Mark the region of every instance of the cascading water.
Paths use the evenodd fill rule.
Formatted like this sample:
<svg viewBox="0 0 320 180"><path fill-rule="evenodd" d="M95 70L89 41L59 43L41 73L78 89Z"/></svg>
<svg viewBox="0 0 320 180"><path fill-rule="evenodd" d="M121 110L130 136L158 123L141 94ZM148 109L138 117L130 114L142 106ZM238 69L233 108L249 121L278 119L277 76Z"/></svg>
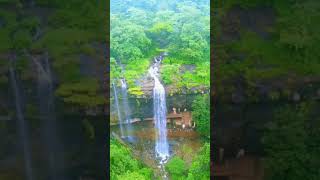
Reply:
<svg viewBox="0 0 320 180"><path fill-rule="evenodd" d="M57 152L61 152L61 148L58 139L56 119L54 104L54 100L53 87L50 67L48 59L48 54L46 53L43 59L44 63L39 62L32 57L33 61L37 66L38 72L38 95L39 105L40 117L43 121L43 132L44 134L43 139L45 146L46 153L48 160L49 179L55 180L56 179L63 179L62 175L58 175L59 173L58 169L62 169L63 164L62 159L58 156Z"/></svg>
<svg viewBox="0 0 320 180"><path fill-rule="evenodd" d="M122 106L124 113L125 117L124 120L125 118L126 128L126 135L128 135L131 131L132 129L130 119L130 111L131 113L128 103L127 86L127 85L124 79L121 79L121 88L122 102Z"/></svg>
<svg viewBox="0 0 320 180"><path fill-rule="evenodd" d="M118 118L120 129L121 137L124 137L123 126L123 124L120 110L119 105L119 103L117 91L116 87L114 83L112 83L114 94L115 103L118 116Z"/></svg>
<svg viewBox="0 0 320 180"><path fill-rule="evenodd" d="M13 68L11 66L9 69L10 77L15 98L16 113L18 121L18 125L19 133L22 143L23 152L24 158L24 163L26 174L26 179L29 180L33 180L32 165L31 156L28 138L28 133L27 128L22 110L21 104L20 95L19 89L16 77L16 75Z"/></svg>
<svg viewBox="0 0 320 180"><path fill-rule="evenodd" d="M155 58L155 62L149 69L149 73L154 80L153 98L154 110L154 115L155 127L157 131L156 138L156 143L155 147L156 155L161 158L160 164L163 164L168 159L169 155L169 146L167 141L167 137L166 116L167 111L166 106L166 102L165 91L164 86L163 86L158 78L159 75L158 70L162 59L161 55L160 58Z"/></svg>

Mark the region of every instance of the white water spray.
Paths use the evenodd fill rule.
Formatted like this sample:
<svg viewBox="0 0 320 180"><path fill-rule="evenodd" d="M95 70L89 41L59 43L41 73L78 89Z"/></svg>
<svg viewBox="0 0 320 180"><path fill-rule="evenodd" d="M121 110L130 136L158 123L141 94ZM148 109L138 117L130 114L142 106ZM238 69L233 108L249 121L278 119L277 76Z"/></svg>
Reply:
<svg viewBox="0 0 320 180"><path fill-rule="evenodd" d="M158 72L162 57L159 58L161 59L155 58L155 63L150 67L149 72L149 73L154 80L153 99L154 108L154 112L155 128L157 132L156 137L156 143L155 147L156 155L161 158L161 164L165 163L169 156L169 146L167 141L167 137L166 116L167 111L166 107L166 103L165 90L158 78L159 76L159 72Z"/></svg>
<svg viewBox="0 0 320 180"><path fill-rule="evenodd" d="M129 136L129 132L130 133L132 129L130 119L131 119L130 114L131 113L128 102L127 85L125 79L121 79L121 87L122 103L122 107L124 114L124 120L126 124L126 135Z"/></svg>
<svg viewBox="0 0 320 180"><path fill-rule="evenodd" d="M123 124L121 115L119 107L119 102L117 92L116 87L114 83L112 83L114 94L115 103L118 116L118 118L120 129L121 137L124 137L123 128Z"/></svg>
<svg viewBox="0 0 320 180"><path fill-rule="evenodd" d="M31 158L31 154L29 145L28 134L26 124L24 117L23 112L21 105L20 94L18 85L16 77L16 75L13 68L11 66L9 69L10 77L15 98L16 113L18 122L19 135L21 139L22 145L23 154L24 158L24 163L26 174L26 179L29 180L33 180L32 165Z"/></svg>
<svg viewBox="0 0 320 180"><path fill-rule="evenodd" d="M130 124L130 111L128 103L127 87L125 80L123 79L121 79L121 85L122 101L122 106L124 107L122 107L124 111L125 116L124 120L125 118L125 123Z"/></svg>

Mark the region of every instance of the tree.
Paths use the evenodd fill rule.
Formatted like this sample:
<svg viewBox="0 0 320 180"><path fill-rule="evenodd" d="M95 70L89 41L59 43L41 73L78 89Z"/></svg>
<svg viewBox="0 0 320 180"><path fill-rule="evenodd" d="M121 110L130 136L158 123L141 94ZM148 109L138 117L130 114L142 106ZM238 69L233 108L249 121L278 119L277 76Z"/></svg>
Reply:
<svg viewBox="0 0 320 180"><path fill-rule="evenodd" d="M189 170L188 177L187 179L190 180L206 180L210 179L210 145L209 143L205 143L198 154L198 155L192 163L191 166Z"/></svg>
<svg viewBox="0 0 320 180"><path fill-rule="evenodd" d="M203 94L205 95L200 95L193 101L192 106L192 117L196 124L196 130L205 138L210 139L210 100L208 94Z"/></svg>
<svg viewBox="0 0 320 180"><path fill-rule="evenodd" d="M92 107L94 107L102 105L105 103L105 99L103 95L98 92L99 88L100 88L98 80L91 78L84 78L80 80L82 81L70 83L65 83L59 86L60 87L56 90L56 94L61 97L62 97L64 102L70 104L77 105L83 108Z"/></svg>
<svg viewBox="0 0 320 180"><path fill-rule="evenodd" d="M169 43L169 39L170 35L173 31L173 25L167 22L157 22L157 23L153 25L151 29L149 30L151 34L153 39L158 43L160 48L165 48Z"/></svg>
<svg viewBox="0 0 320 180"><path fill-rule="evenodd" d="M197 27L194 23L190 23L188 24L184 24L182 27L181 32L179 36L180 40L179 48L179 52L181 56L185 58L194 64L199 61L203 61L206 52L209 53L209 48L208 44L206 40L196 27Z"/></svg>
<svg viewBox="0 0 320 180"><path fill-rule="evenodd" d="M149 12L139 8L131 7L127 10L126 16L130 22L131 22L135 24L140 25L144 27L148 27L152 21L151 20L152 16Z"/></svg>
<svg viewBox="0 0 320 180"><path fill-rule="evenodd" d="M122 62L127 62L131 60L136 60L140 58L144 57L144 53L146 53L148 49L151 42L146 35L143 27L132 23L127 21L121 21L121 23L117 24L111 24L111 36L110 41L111 39L111 56L116 58L117 59L121 59ZM111 21L112 23L115 21ZM116 27L112 27L114 25Z"/></svg>
<svg viewBox="0 0 320 180"><path fill-rule="evenodd" d="M161 52L168 52L169 56L164 60L161 69L163 77L162 78L166 85L172 85L175 92L169 92L172 93L181 92L182 88L187 87L188 90L195 88L196 90L208 88L209 77L208 68L210 56L209 44L210 31L209 0L195 1L183 1L177 0L160 2L155 0L151 1L141 0L135 1L121 0L111 3L111 57L122 63L125 70L123 74L128 84L130 94L137 96L142 95L138 82L142 76L147 73L150 62L150 59ZM182 64L189 64L197 67L192 72L188 70L183 70ZM117 73L111 69L113 78ZM170 58L170 67L167 63L167 58ZM147 69L143 64L148 64ZM145 63L145 58L149 63ZM180 72L180 65L182 71Z"/></svg>
<svg viewBox="0 0 320 180"><path fill-rule="evenodd" d="M127 172L126 174L118 176L118 179L121 180L149 180L147 179L142 175L137 172Z"/></svg>
<svg viewBox="0 0 320 180"><path fill-rule="evenodd" d="M167 65L163 65L161 69L161 77L163 81L166 85L170 84L174 82L180 81L179 77L180 73L180 66L179 64L175 64L169 65L169 64Z"/></svg>
<svg viewBox="0 0 320 180"><path fill-rule="evenodd" d="M185 179L186 171L186 165L184 161L180 158L176 156L175 155L165 166L166 170L168 171L170 176L172 180L181 180Z"/></svg>
<svg viewBox="0 0 320 180"><path fill-rule="evenodd" d="M266 171L267 179L289 180L301 180L299 179L311 180L320 178L319 169L319 156L312 153L310 153L320 149L316 149L309 143L314 141L317 136L317 142L319 142L319 135L313 136L313 137L309 135L315 135L311 133L314 128L309 128L311 127L308 120L310 106L305 104L301 104L299 105L287 106L276 111L274 120L269 123L262 139L265 148L266 156Z"/></svg>
<svg viewBox="0 0 320 180"><path fill-rule="evenodd" d="M134 158L133 159L132 153L128 148L124 146L114 139L110 139L110 173L111 179L119 180L123 180L146 179L146 180L151 179L152 175L152 170L143 166L141 162Z"/></svg>

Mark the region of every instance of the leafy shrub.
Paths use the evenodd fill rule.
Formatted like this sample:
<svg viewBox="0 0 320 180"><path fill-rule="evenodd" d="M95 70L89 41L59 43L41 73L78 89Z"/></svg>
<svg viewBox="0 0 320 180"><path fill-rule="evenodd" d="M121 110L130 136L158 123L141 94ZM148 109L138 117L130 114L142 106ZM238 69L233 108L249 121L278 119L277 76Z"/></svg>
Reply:
<svg viewBox="0 0 320 180"><path fill-rule="evenodd" d="M145 180L152 179L152 170L143 166L139 161L134 158L133 159L132 153L129 148L128 148L124 146L114 139L110 139L110 173L111 179L118 180L129 180L142 179L140 180L147 179Z"/></svg>
<svg viewBox="0 0 320 180"><path fill-rule="evenodd" d="M210 145L209 143L205 143L198 154L195 159L192 163L191 167L189 169L188 178L186 179L191 180L206 180L210 179Z"/></svg>
<svg viewBox="0 0 320 180"><path fill-rule="evenodd" d="M63 97L64 102L82 106L83 107L90 107L99 105L103 105L105 103L105 99L103 95L98 94L98 90L100 87L98 81L94 79L88 78L84 79L83 78L80 82L68 83L67 83L60 85L56 91L56 94L62 97Z"/></svg>
<svg viewBox="0 0 320 180"><path fill-rule="evenodd" d="M20 30L15 33L14 32L13 41L13 48L17 50L21 50L27 48L29 48L32 42L31 34L28 31L24 30Z"/></svg>
<svg viewBox="0 0 320 180"><path fill-rule="evenodd" d="M176 156L169 160L169 161L165 166L165 167L169 174L172 180L182 180L186 178L186 170L187 170L185 162L180 158Z"/></svg>
<svg viewBox="0 0 320 180"><path fill-rule="evenodd" d="M192 106L192 117L196 124L196 130L205 138L209 139L210 137L210 101L208 93L203 95L200 95L193 101Z"/></svg>
<svg viewBox="0 0 320 180"><path fill-rule="evenodd" d="M166 85L171 84L171 83L180 81L179 77L180 75L180 65L178 64L173 64L171 65L165 65L161 66L161 77L163 81Z"/></svg>

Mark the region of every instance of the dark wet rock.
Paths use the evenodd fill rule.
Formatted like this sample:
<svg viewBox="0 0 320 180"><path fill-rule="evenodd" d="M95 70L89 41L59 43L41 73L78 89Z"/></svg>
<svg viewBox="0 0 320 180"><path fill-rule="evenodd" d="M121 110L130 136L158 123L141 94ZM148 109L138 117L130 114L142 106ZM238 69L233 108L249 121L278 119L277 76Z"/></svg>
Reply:
<svg viewBox="0 0 320 180"><path fill-rule="evenodd" d="M181 73L185 73L187 71L193 72L195 70L196 66L194 65L181 65Z"/></svg>
<svg viewBox="0 0 320 180"><path fill-rule="evenodd" d="M91 77L95 76L94 61L94 60L91 56L83 54L81 54L79 59L80 65L80 72L82 75Z"/></svg>
<svg viewBox="0 0 320 180"><path fill-rule="evenodd" d="M102 82L105 80L105 75L104 77L106 67L104 63L97 57L91 55L81 54L79 58L80 69L80 73L85 76L88 77L92 77L96 78ZM92 46L97 53L98 54L102 54L105 52L104 51L101 46L93 45ZM103 51L103 52L99 52L99 51ZM105 47L104 49L106 49Z"/></svg>
<svg viewBox="0 0 320 180"><path fill-rule="evenodd" d="M78 180L96 180L96 178L88 176L80 176Z"/></svg>
<svg viewBox="0 0 320 180"><path fill-rule="evenodd" d="M154 80L150 78L146 78L148 77L144 78L140 84L141 84L141 89L143 93L147 96L151 96L153 91L154 85Z"/></svg>
<svg viewBox="0 0 320 180"><path fill-rule="evenodd" d="M246 98L245 97L242 93L241 93L236 92L232 93L232 102L238 104L238 103L242 103L245 102Z"/></svg>
<svg viewBox="0 0 320 180"><path fill-rule="evenodd" d="M316 93L316 98L318 98L319 100L320 96L320 89L318 89Z"/></svg>
<svg viewBox="0 0 320 180"><path fill-rule="evenodd" d="M142 121L146 118L150 118L153 117L153 102L152 98L148 97L144 98L136 98L132 97L127 100L131 109L132 115L131 117L141 119ZM171 112L173 107L176 108L177 112L180 110L181 113L184 109L190 110L192 107L192 103L198 94L176 94L171 96L167 96L166 101L167 108L169 112ZM110 105L111 114L112 118L117 113L113 102L112 101Z"/></svg>
<svg viewBox="0 0 320 180"><path fill-rule="evenodd" d="M259 94L262 95L268 95L271 90L271 89L270 85L263 84L259 84L258 86L257 84L257 89Z"/></svg>
<svg viewBox="0 0 320 180"><path fill-rule="evenodd" d="M301 95L297 92L296 91L293 95L292 100L295 102L299 102L301 99Z"/></svg>
<svg viewBox="0 0 320 180"><path fill-rule="evenodd" d="M0 17L0 28L3 28L6 24L6 23L3 17Z"/></svg>
<svg viewBox="0 0 320 180"><path fill-rule="evenodd" d="M43 34L43 33L41 29L42 28L37 27L39 28L36 28L34 34L32 38L34 42L35 41L36 41L40 39Z"/></svg>
<svg viewBox="0 0 320 180"><path fill-rule="evenodd" d="M246 9L237 6L230 9L226 14L222 21L222 41L230 41L234 40L239 39L240 35L240 28L244 28L251 31L257 33L261 37L265 39L270 38L270 33L268 29L270 27L275 23L275 12L272 8L266 7L258 7L254 8Z"/></svg>

